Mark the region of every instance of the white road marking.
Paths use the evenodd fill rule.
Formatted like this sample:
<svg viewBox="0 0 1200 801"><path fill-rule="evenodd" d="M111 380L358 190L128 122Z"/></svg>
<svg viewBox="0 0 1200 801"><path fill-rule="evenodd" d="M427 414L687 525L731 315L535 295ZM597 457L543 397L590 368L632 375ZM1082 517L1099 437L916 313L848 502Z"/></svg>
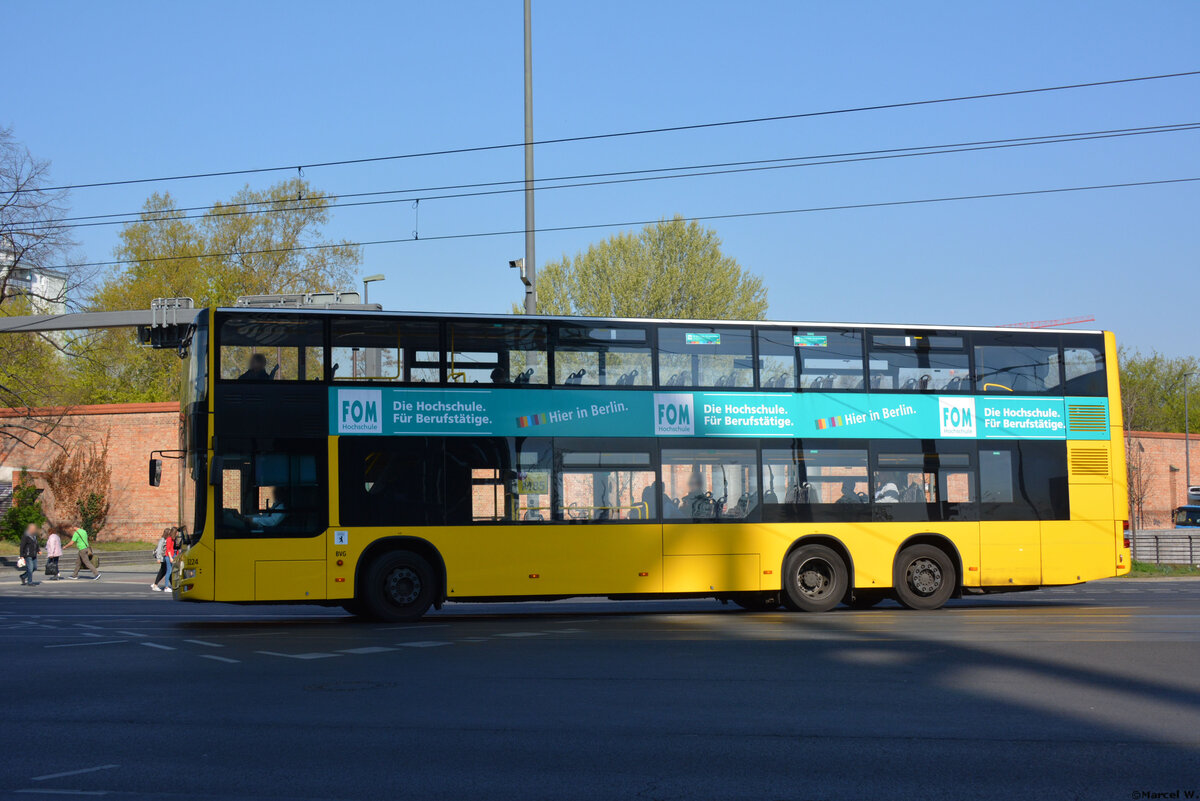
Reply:
<svg viewBox="0 0 1200 801"><path fill-rule="evenodd" d="M97 633L91 632L80 632L81 636L92 637L102 637L103 635Z"/></svg>
<svg viewBox="0 0 1200 801"><path fill-rule="evenodd" d="M397 643L396 646L407 647L414 647L421 648L451 645L452 643L445 641L416 641L412 642Z"/></svg>
<svg viewBox="0 0 1200 801"><path fill-rule="evenodd" d="M99 629L103 628L103 627L90 624L82 623L76 623L75 626L80 627L95 629Z"/></svg>
<svg viewBox="0 0 1200 801"><path fill-rule="evenodd" d="M545 632L511 632L509 633L502 633L495 635L499 637L518 638L545 636Z"/></svg>
<svg viewBox="0 0 1200 801"><path fill-rule="evenodd" d="M256 653L280 657L305 660L309 660L336 657L341 654L319 653L287 654L269 651L256 651Z"/></svg>
<svg viewBox="0 0 1200 801"><path fill-rule="evenodd" d="M340 651L340 653L347 654L361 655L395 651L397 648L387 647L359 647L361 648L345 649Z"/></svg>
<svg viewBox="0 0 1200 801"><path fill-rule="evenodd" d="M489 637L465 637L460 639L460 641L465 642L481 642L486 641L490 639Z"/></svg>
<svg viewBox="0 0 1200 801"><path fill-rule="evenodd" d="M116 632L118 633L134 637L143 638L149 635L131 631L119 630Z"/></svg>
<svg viewBox="0 0 1200 801"><path fill-rule="evenodd" d="M204 658L225 663L239 663L240 660L208 654L201 654L199 658Z"/></svg>
<svg viewBox="0 0 1200 801"><path fill-rule="evenodd" d="M110 791L102 791L70 790L43 788L32 788L30 789L21 789L14 791L15 793L36 794L62 795L81 796L104 796L110 794Z"/></svg>
<svg viewBox="0 0 1200 801"><path fill-rule="evenodd" d="M171 651L176 650L174 647L148 642L139 643L144 646L162 650L166 650Z"/></svg>
<svg viewBox="0 0 1200 801"><path fill-rule="evenodd" d="M31 781L43 781L105 770L119 768L118 764L106 764L89 768L81 769L45 775L31 778Z"/></svg>
<svg viewBox="0 0 1200 801"><path fill-rule="evenodd" d="M572 628L568 628L566 629L546 630L542 633L548 634L565 633L581 633L585 631L584 629Z"/></svg>
<svg viewBox="0 0 1200 801"><path fill-rule="evenodd" d="M216 643L201 640L189 639L185 639L183 642L215 648L219 648L224 647L223 645Z"/></svg>
<svg viewBox="0 0 1200 801"><path fill-rule="evenodd" d="M73 647L90 646L123 643L129 640L120 639L122 640L100 641L92 641L73 643L49 645L43 646L46 648L56 648Z"/></svg>

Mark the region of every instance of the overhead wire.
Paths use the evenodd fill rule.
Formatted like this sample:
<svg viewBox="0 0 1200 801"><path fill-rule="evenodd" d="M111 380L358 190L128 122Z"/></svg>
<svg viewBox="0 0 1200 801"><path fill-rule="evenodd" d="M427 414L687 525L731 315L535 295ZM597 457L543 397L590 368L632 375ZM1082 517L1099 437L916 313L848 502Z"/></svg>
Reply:
<svg viewBox="0 0 1200 801"><path fill-rule="evenodd" d="M1010 97L1179 78L1200 75L1200 70L1194 70L1152 75L956 96L776 115L553 138L534 141L533 145L538 146L736 126L847 114ZM526 142L516 142L377 156L241 169L222 170L144 178L123 179L14 190L10 194L57 191L210 178L361 164L449 155L485 152L524 147Z"/></svg>
<svg viewBox="0 0 1200 801"><path fill-rule="evenodd" d="M982 193L941 197L762 211L689 216L682 219L697 222L851 210L1030 196L1191 183L1200 181L1200 176L1167 179L991 193ZM238 257L319 250L346 247L361 247L418 242L455 240L525 234L525 228L416 237L328 243L312 245L239 251L202 253L60 265L51 269L63 270L188 260L193 259ZM536 233L548 233L656 224L657 218L614 222L542 227L534 229Z"/></svg>
<svg viewBox="0 0 1200 801"><path fill-rule="evenodd" d="M537 179L534 191L599 186L720 175L740 174L794 168L990 150L1200 130L1200 122L1013 138L807 156L738 161L709 164L594 173ZM212 207L190 207L60 218L40 221L23 232L160 222L370 206L433 200L455 199L524 192L523 179L454 185L327 195L333 202L297 206L294 198L223 204L222 210L211 211ZM375 197L402 193L408 197L368 201L341 202L344 198ZM429 192L507 186L514 188L434 195ZM608 178L577 183L552 183L589 178ZM242 206L270 206L266 208L239 208ZM195 211L205 211L201 214L189 214Z"/></svg>

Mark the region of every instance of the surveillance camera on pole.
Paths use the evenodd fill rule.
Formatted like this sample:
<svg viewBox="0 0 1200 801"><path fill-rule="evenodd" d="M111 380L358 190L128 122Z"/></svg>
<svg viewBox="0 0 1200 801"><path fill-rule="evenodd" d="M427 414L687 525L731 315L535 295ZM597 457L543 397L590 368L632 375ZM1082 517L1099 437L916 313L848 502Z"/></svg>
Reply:
<svg viewBox="0 0 1200 801"><path fill-rule="evenodd" d="M520 278L525 287L525 299L524 306L526 314L534 314L536 302L535 299L535 289L533 280L529 277L524 258L520 258L509 261L509 267L515 269L519 270Z"/></svg>

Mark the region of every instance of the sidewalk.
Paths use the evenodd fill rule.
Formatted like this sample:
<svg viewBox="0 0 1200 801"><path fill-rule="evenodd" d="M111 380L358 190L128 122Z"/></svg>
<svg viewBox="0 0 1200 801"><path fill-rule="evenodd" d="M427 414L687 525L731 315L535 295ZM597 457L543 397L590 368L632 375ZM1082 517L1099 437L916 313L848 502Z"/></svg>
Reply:
<svg viewBox="0 0 1200 801"><path fill-rule="evenodd" d="M100 583L111 583L141 585L149 591L149 584L153 581L158 569L157 563L152 561L140 561L136 563L111 564L102 556L98 569L101 574ZM71 580L70 576L77 562L73 551L69 558L65 555L60 560L60 581L51 581L45 574L45 557L39 558L34 579L40 587L91 584L93 580L90 571L81 568L79 580ZM15 558L13 566L0 566L0 588L19 587L23 571L15 568Z"/></svg>

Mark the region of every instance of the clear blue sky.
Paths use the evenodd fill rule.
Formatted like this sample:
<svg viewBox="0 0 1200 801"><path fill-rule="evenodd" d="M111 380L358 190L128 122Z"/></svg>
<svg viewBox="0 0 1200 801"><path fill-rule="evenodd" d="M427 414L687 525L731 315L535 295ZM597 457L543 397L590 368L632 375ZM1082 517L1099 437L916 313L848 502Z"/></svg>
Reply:
<svg viewBox="0 0 1200 801"><path fill-rule="evenodd" d="M419 3L204 2L5 2L7 80L0 84L0 122L52 166L55 181L69 183L360 157L517 141L523 136L521 0ZM534 0L535 134L544 138L847 107L1200 69L1200 4L1193 2L816 3L812 2L557 2ZM1172 186L713 222L728 254L766 279L772 318L988 325L1092 313L1126 345L1173 355L1196 354L1195 323L1183 296L1197 291L1200 183ZM1200 176L1199 132L1185 132L1104 141L539 193L538 227L727 213ZM1200 121L1200 76L1132 85L540 148L536 160L538 177ZM522 290L506 260L523 255L523 238L514 236L366 248L361 274L386 273L371 297L399 310L506 311ZM521 178L524 163L518 150L305 171L320 189L340 193ZM421 203L421 236L522 228L521 194ZM186 206L230 197L247 178L75 191L72 206L80 215L138 209L151 189L168 189ZM410 236L413 209L399 205L337 211L327 234L357 240ZM575 253L608 230L540 234L539 262ZM90 261L111 258L115 228L82 229L82 251ZM286 176L250 176L257 187Z"/></svg>

